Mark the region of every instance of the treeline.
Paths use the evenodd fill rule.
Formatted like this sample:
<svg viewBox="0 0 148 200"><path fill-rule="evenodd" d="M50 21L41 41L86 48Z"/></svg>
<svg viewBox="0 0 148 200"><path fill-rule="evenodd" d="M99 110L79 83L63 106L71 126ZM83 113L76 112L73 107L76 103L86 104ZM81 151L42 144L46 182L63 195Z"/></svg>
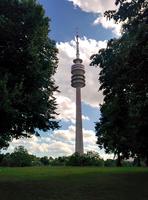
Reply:
<svg viewBox="0 0 148 200"><path fill-rule="evenodd" d="M56 158L44 156L45 157L38 157L34 155L29 154L27 150L22 146L18 146L20 147L15 148L13 153L0 154L0 166L11 167L17 167L36 166L89 166L108 167L113 167L117 166L117 160L111 159L103 160L99 155L97 152L92 152L92 151L85 153L87 154L80 155L76 153L70 156L65 156ZM130 167L134 166L138 166L138 163L136 159L133 161L122 161L122 166L126 166Z"/></svg>
<svg viewBox="0 0 148 200"><path fill-rule="evenodd" d="M113 19L118 23L122 23L122 36L117 39L111 39L108 43L106 49L101 49L98 54L92 56L92 65L96 65L101 68L99 76L100 88L104 96L104 101L101 106L101 117L95 127L97 138L98 136L97 142L100 148L104 148L107 153L114 153L118 159L118 166L120 166L123 159L127 159L131 157L137 159L139 164L143 160L148 167L148 0L131 0L131 2L127 2L126 0L115 0L119 8L115 11L109 11L105 12L106 18Z"/></svg>

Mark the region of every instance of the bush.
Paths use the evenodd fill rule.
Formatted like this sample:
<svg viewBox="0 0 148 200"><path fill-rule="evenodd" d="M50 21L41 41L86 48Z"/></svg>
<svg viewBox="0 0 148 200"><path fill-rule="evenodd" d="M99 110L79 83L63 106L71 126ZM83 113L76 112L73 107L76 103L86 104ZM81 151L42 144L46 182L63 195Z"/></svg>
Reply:
<svg viewBox="0 0 148 200"><path fill-rule="evenodd" d="M41 158L40 159L41 164L45 165L45 166L49 165L49 160L47 156L45 156Z"/></svg>
<svg viewBox="0 0 148 200"><path fill-rule="evenodd" d="M50 160L50 165L55 166L66 166L69 159L69 157L68 157L62 156L64 157L59 157L52 160Z"/></svg>
<svg viewBox="0 0 148 200"><path fill-rule="evenodd" d="M116 165L116 160L110 159L108 159L104 161L104 166L107 167L115 167Z"/></svg>
<svg viewBox="0 0 148 200"><path fill-rule="evenodd" d="M18 146L20 147L15 148L14 152L10 154L10 153L5 154L1 162L1 166L7 166L18 167L31 166L32 162L31 156L23 146Z"/></svg>
<svg viewBox="0 0 148 200"><path fill-rule="evenodd" d="M19 167L30 166L31 166L32 162L31 156L29 155L27 150L22 146L18 146L20 147L15 148L14 152L11 154L11 166Z"/></svg>
<svg viewBox="0 0 148 200"><path fill-rule="evenodd" d="M68 166L104 166L104 160L100 158L99 154L95 152L87 152L87 154L79 155L81 154L76 153L69 157L69 158L66 164Z"/></svg>
<svg viewBox="0 0 148 200"><path fill-rule="evenodd" d="M5 166L10 167L11 165L11 154L10 153L6 153L1 161L0 165L3 166Z"/></svg>
<svg viewBox="0 0 148 200"><path fill-rule="evenodd" d="M123 161L122 166L125 167L132 167L133 166L133 162L131 161Z"/></svg>

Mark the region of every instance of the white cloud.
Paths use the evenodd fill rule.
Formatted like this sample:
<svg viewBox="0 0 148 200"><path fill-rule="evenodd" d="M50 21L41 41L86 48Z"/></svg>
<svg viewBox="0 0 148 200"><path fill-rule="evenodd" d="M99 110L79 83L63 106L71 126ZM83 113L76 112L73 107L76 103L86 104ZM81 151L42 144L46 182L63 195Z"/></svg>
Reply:
<svg viewBox="0 0 148 200"><path fill-rule="evenodd" d="M69 0L67 1L73 2L74 6L76 6L80 7L83 11L88 12L90 12L98 14L98 16L94 22L92 23L95 25L101 25L105 28L107 29L111 29L114 35L115 36L119 37L121 34L121 24L116 24L114 20L113 19L109 20L107 20L104 16L104 12L108 10L114 10L118 8L115 4L115 1L113 0L84 0Z"/></svg>
<svg viewBox="0 0 148 200"><path fill-rule="evenodd" d="M113 0L90 0L92 1L88 0L69 0L67 1L73 2L74 6L78 6L79 7L84 11L86 12L101 13L105 12L107 10L111 10L116 8L115 3L115 1Z"/></svg>
<svg viewBox="0 0 148 200"><path fill-rule="evenodd" d="M87 116L82 115L82 119L84 120L88 120L89 122L90 118Z"/></svg>
<svg viewBox="0 0 148 200"><path fill-rule="evenodd" d="M50 157L51 155L52 157L67 156L73 154L75 150L75 126L71 125L67 130L57 130L52 133L54 134L47 134L47 136L41 137L32 136L32 138L13 140L10 145L7 151L7 152L11 152L15 150L13 149L21 145L25 147L31 155L32 154L39 156L46 156ZM91 130L87 130L83 129L84 146L84 150L85 152L90 151L95 151L99 153L101 157L105 159L109 158L113 158L113 155L109 155L105 154L103 150L99 150L99 149L96 143L97 137L96 139L95 132Z"/></svg>
<svg viewBox="0 0 148 200"><path fill-rule="evenodd" d="M59 113L59 116L58 114L57 119L66 121L70 121L74 124L75 124L76 108L75 102L74 102L69 98L65 96L62 96L65 95L66 95L66 93L64 94L63 92L63 95L60 94L59 96L57 93L56 97L58 106L57 113ZM90 120L88 116L86 116L82 115L82 119L85 120Z"/></svg>
<svg viewBox="0 0 148 200"><path fill-rule="evenodd" d="M57 100L58 108L57 112L59 113L58 119L66 121L71 121L73 124L75 121L75 105L74 101L73 103L71 99L65 96L62 95L66 95L64 93L61 95L56 95Z"/></svg>
<svg viewBox="0 0 148 200"><path fill-rule="evenodd" d="M95 20L93 24L95 25L100 24L105 28L107 29L111 29L113 32L115 36L121 36L121 23L117 24L115 23L113 19L109 20L105 17L101 15L102 16L100 16Z"/></svg>
<svg viewBox="0 0 148 200"><path fill-rule="evenodd" d="M71 125L72 126L69 126L68 130L57 130L52 133L54 134L47 134L47 136L38 137L34 136L31 138L14 140L12 141L8 150L12 152L14 149L16 147L20 145L24 146L29 152L29 153L38 155L39 156L46 156L44 155L56 157L61 156L72 155L70 154L74 153L75 135L75 126ZM93 151L98 151L98 148L96 144L96 138L95 133L91 130L87 130L83 129L84 139L84 143L85 151L90 151L95 150Z"/></svg>
<svg viewBox="0 0 148 200"><path fill-rule="evenodd" d="M57 95L61 96L57 100L59 104L59 110L63 112L60 114L64 117L65 116L65 112L69 112L69 118L73 119L72 115L73 113L75 118L74 110L75 104L75 88L71 88L71 68L73 60L75 56L76 47L74 39L73 41L63 43L63 42L57 44L57 48L59 49L59 65L55 78L58 86L59 84L59 89L61 93ZM98 80L99 68L96 68L92 66L88 66L90 65L90 56L93 54L97 53L101 48L105 48L107 43L107 41L97 41L93 39L88 39L85 37L81 38L80 38L79 42L80 46L80 56L83 60L83 64L85 65L85 69L86 85L82 90L82 101L94 107L98 107L99 103L102 103L102 93L99 94L98 91L99 85Z"/></svg>

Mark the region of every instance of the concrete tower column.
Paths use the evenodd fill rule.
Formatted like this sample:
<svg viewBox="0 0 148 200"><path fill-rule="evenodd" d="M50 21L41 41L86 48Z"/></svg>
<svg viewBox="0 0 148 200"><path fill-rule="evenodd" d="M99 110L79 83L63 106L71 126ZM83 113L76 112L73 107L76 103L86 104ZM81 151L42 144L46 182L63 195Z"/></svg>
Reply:
<svg viewBox="0 0 148 200"><path fill-rule="evenodd" d="M85 72L84 65L81 63L83 62L82 59L79 58L79 43L78 39L79 37L77 34L76 39L76 59L73 60L74 64L72 66L71 70L72 76L71 83L72 87L76 88L76 133L75 148L75 152L81 154L85 153L84 152L83 145L83 140L82 123L82 119L81 102L81 88L85 86L85 75L84 77Z"/></svg>
<svg viewBox="0 0 148 200"><path fill-rule="evenodd" d="M76 136L75 151L79 153L79 154L83 154L84 153L83 146L83 140L82 125L82 119L81 104L81 88L76 88Z"/></svg>

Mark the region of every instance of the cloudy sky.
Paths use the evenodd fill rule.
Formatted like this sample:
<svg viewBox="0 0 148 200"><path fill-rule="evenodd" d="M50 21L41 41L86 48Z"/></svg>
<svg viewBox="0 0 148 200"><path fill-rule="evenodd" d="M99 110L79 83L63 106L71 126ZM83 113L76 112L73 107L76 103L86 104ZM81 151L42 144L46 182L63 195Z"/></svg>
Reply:
<svg viewBox="0 0 148 200"><path fill-rule="evenodd" d="M41 137L36 137L34 136L30 139L13 140L8 150L13 151L14 147L21 145L25 146L29 152L38 156L51 156L55 157L67 155L74 153L75 137L75 89L71 87L71 66L75 57L75 38L76 30L79 30L80 40L79 42L80 46L80 56L83 60L83 64L85 65L86 75L86 87L82 89L82 101L83 123L84 147L84 151L98 151L103 158L111 157L109 155L105 155L103 151L98 148L96 144L96 139L94 129L95 122L99 120L100 114L99 109L99 105L103 100L102 94L98 92L99 85L98 80L99 68L89 66L90 62L90 56L95 53L97 53L100 48L105 48L108 40L112 38L120 36L120 25L116 25L113 21L107 21L103 14L105 10L115 9L114 0L38 0L40 4L42 4L45 10L47 16L51 17L51 31L49 36L56 41L59 52L59 65L55 79L60 91L61 91L57 96L58 109L61 128L53 132L41 133Z"/></svg>

